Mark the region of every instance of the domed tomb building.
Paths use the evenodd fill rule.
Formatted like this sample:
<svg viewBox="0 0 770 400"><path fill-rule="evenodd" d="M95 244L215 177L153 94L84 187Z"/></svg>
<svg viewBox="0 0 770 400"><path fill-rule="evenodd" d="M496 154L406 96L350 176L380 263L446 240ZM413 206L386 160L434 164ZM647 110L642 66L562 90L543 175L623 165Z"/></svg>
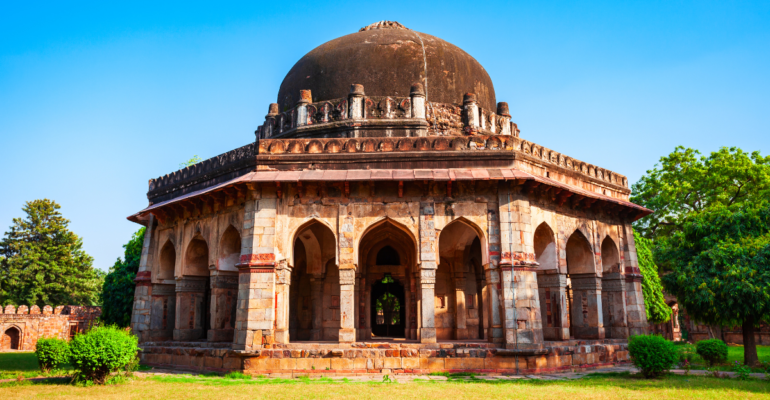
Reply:
<svg viewBox="0 0 770 400"><path fill-rule="evenodd" d="M627 177L523 139L506 103L497 101L493 83L483 66L465 51L436 37L385 20L319 46L300 59L287 74L252 143L149 182L149 206L128 218L147 227L132 316L132 331L141 338L144 363L207 370L236 370L252 373L383 373L453 371L539 372L627 362L627 337L648 331L631 223L651 212L630 202Z"/></svg>

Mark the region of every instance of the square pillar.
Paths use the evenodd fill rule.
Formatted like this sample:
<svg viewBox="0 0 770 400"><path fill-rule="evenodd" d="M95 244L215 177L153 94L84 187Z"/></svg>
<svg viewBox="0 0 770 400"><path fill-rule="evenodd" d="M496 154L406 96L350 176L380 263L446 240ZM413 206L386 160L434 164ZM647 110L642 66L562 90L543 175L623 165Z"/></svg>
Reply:
<svg viewBox="0 0 770 400"><path fill-rule="evenodd" d="M141 254L139 268L135 280L136 285L130 325L132 331L138 338L140 343L147 341L152 340L150 336L152 313L151 282L152 268L154 260L152 256L152 237L154 232L155 218L151 213L147 222L147 224Z"/></svg>
<svg viewBox="0 0 770 400"><path fill-rule="evenodd" d="M420 343L436 343L435 316L435 301L434 297L435 293L435 279L436 269L420 269L421 301L421 316Z"/></svg>
<svg viewBox="0 0 770 400"><path fill-rule="evenodd" d="M533 349L543 348L543 336L541 310L538 287L536 268L524 266L513 266L513 293L515 328L515 336L512 343L506 329L506 348ZM506 306L506 328L508 327L508 310ZM507 278L507 272L504 272L504 278Z"/></svg>
<svg viewBox="0 0 770 400"><path fill-rule="evenodd" d="M603 317L605 328L605 337L615 339L624 339L628 338L628 331L626 315L626 285L624 277L621 273L610 273L604 275L602 279L602 305Z"/></svg>
<svg viewBox="0 0 770 400"><path fill-rule="evenodd" d="M147 332L147 339L150 341L161 341L172 340L175 323L176 301L175 285L161 284L152 284L150 294L151 301L150 328Z"/></svg>
<svg viewBox="0 0 770 400"><path fill-rule="evenodd" d="M243 237L240 260L236 266L238 270L238 299L233 350L252 350L261 348L263 343L272 344L275 340L274 329L276 310L276 285L275 228L276 211L278 200L273 188L264 187L259 191L250 190L244 211Z"/></svg>
<svg viewBox="0 0 770 400"><path fill-rule="evenodd" d="M455 320L455 340L463 340L468 338L468 335L466 321L467 315L465 299L465 290L466 282L465 278L459 277L461 278L455 278L456 317Z"/></svg>
<svg viewBox="0 0 770 400"><path fill-rule="evenodd" d="M173 332L173 339L176 341L196 341L207 338L207 334L205 330L204 323L207 313L205 296L206 294L207 277L184 277L176 279L176 301L175 328Z"/></svg>
<svg viewBox="0 0 770 400"><path fill-rule="evenodd" d="M602 305L602 294L601 278L593 274L572 274L570 277L573 295L571 307L572 321L571 331L574 338L579 339L605 339L605 329L603 324Z"/></svg>
<svg viewBox="0 0 770 400"><path fill-rule="evenodd" d="M486 276L486 281L487 297L486 297L489 323L487 332L488 342L501 343L505 341L501 312L501 302L502 298L501 287L501 283L499 271L490 264L485 264L484 268Z"/></svg>
<svg viewBox="0 0 770 400"><path fill-rule="evenodd" d="M276 278L275 289L276 293L275 298L276 303L275 306L276 312L275 316L276 320L275 325L275 343L289 343L290 339L289 328L290 292L290 288L292 268L288 265L286 261L282 261L276 264Z"/></svg>
<svg viewBox="0 0 770 400"><path fill-rule="evenodd" d="M211 317L210 328L207 333L207 340L210 342L232 342L234 336L235 318L237 301L238 285L238 277L237 272L226 272L214 270L214 274L211 278L211 289L210 312Z"/></svg>
<svg viewBox="0 0 770 400"><path fill-rule="evenodd" d="M569 321L566 286L567 288L567 275L559 274L557 270L541 270L537 272L537 280L541 311L541 321L544 340L553 341L569 340L570 336L569 329Z"/></svg>
<svg viewBox="0 0 770 400"><path fill-rule="evenodd" d="M355 282L356 278L354 269L339 269L340 291L340 320L339 343L350 343L355 342L356 337L355 324Z"/></svg>

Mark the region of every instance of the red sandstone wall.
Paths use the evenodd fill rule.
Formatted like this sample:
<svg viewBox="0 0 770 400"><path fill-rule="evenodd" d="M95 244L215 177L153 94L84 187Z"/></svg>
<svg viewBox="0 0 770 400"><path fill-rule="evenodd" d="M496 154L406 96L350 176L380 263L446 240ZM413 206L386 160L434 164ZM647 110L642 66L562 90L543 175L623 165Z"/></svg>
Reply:
<svg viewBox="0 0 770 400"><path fill-rule="evenodd" d="M0 315L0 350L15 350L34 351L39 338L55 337L68 340L72 331L79 332L84 332L91 328L101 314L101 307L60 306L54 309L50 306L44 306L42 312L36 305L31 308L24 306L7 306ZM16 344L16 348L11 347Z"/></svg>

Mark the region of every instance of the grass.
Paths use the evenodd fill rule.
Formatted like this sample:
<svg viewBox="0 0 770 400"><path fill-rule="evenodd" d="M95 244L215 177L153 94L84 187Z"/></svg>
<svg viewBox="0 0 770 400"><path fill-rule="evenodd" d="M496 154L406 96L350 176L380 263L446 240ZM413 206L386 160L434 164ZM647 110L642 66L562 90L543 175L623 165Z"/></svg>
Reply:
<svg viewBox="0 0 770 400"><path fill-rule="evenodd" d="M72 367L68 364L60 366L59 369L44 373L40 369L35 354L31 352L11 352L7 353L0 353L0 380L7 379L15 379L20 375L25 378L32 378L44 376L57 376L66 375L71 373Z"/></svg>
<svg viewBox="0 0 770 400"><path fill-rule="evenodd" d="M741 365L744 359L744 350L742 345L728 345L728 355L727 362L721 365L714 366L717 370L727 371L731 370L735 362L738 361ZM770 346L762 346L758 345L757 350L758 358L760 362L770 362ZM693 369L706 369L706 362L699 355L695 354L692 361ZM765 372L758 368L753 368L753 372ZM692 345L693 352L696 346Z"/></svg>
<svg viewBox="0 0 770 400"><path fill-rule="evenodd" d="M35 382L31 381L0 383L0 398L4 400L33 398L52 399L156 399L183 398L187 400L203 399L306 398L372 399L389 398L473 398L561 399L571 398L590 399L719 399L732 398L749 399L770 398L770 382L759 380L742 381L709 377L683 376L670 375L659 379L647 380L628 373L595 373L578 380L553 381L535 380L489 381L480 379L472 374L434 374L448 377L448 381L431 381L427 378L407 384L372 382L348 382L324 378L275 379L232 372L224 375L213 373L202 375L160 375L130 380L123 384L84 388L67 384L70 380L53 378ZM40 375L33 353L0 353L0 374L26 372Z"/></svg>

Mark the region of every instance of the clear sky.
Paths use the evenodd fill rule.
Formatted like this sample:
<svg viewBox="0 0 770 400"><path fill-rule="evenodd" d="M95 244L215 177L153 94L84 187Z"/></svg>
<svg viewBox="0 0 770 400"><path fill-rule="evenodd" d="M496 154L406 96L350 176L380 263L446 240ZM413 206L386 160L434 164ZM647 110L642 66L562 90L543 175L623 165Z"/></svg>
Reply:
<svg viewBox="0 0 770 400"><path fill-rule="evenodd" d="M770 152L770 1L688 1L454 2L338 1L209 2L92 2L1 2L0 14L0 232L6 231L26 201L46 197L57 201L98 268L107 270L122 253L122 246L139 227L125 218L146 206L147 180L177 170L179 163L196 155L206 159L251 142L290 67L314 47L379 20L395 20L414 30L436 35L466 50L486 68L494 83L498 101L507 101L524 138L585 161L627 175L632 183L679 144L709 152L723 146L737 146L749 151Z"/></svg>

